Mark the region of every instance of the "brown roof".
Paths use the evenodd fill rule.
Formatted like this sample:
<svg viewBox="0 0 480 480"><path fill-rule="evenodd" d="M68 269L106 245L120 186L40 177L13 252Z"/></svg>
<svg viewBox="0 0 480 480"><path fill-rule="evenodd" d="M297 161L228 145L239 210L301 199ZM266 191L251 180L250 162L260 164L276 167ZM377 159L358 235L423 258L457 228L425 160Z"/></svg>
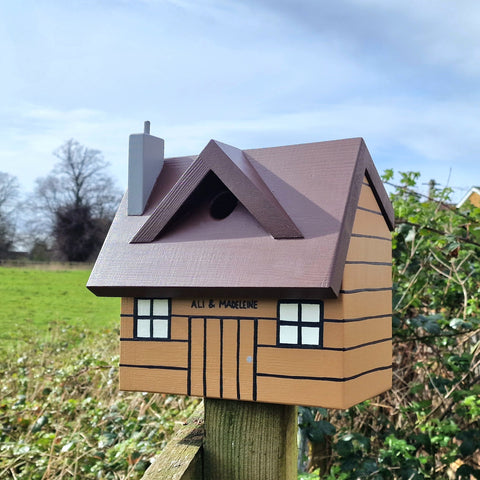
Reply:
<svg viewBox="0 0 480 480"><path fill-rule="evenodd" d="M97 295L120 296L236 295L268 295L303 298L324 298L338 295L357 203L363 179L366 174L388 227L393 230L393 209L363 139L352 139L241 151L219 142L211 141L199 156L166 159L142 216L127 216L127 196L123 200L86 286ZM215 220L210 214L212 196L223 189L231 191L240 202L231 214L222 220Z"/></svg>

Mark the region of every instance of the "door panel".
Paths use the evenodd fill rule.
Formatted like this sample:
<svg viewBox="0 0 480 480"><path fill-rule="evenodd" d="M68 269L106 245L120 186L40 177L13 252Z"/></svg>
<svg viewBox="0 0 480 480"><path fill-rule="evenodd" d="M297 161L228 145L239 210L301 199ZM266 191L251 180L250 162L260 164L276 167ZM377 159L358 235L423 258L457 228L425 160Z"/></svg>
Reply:
<svg viewBox="0 0 480 480"><path fill-rule="evenodd" d="M221 357L221 345L220 324L221 320L217 318L208 318L206 321L206 396L209 397L220 398Z"/></svg>
<svg viewBox="0 0 480 480"><path fill-rule="evenodd" d="M254 345L254 322L250 320L239 321L240 329L240 339L239 364L238 369L239 373L240 393L240 398L243 400L253 400L253 385Z"/></svg>
<svg viewBox="0 0 480 480"><path fill-rule="evenodd" d="M256 320L246 319L199 318L191 317L189 321L189 387L188 391L189 395L242 400L256 400L255 384L256 380L255 361Z"/></svg>
<svg viewBox="0 0 480 480"><path fill-rule="evenodd" d="M190 372L190 395L204 397L204 341L205 319L201 318L190 318L190 330L191 334L190 339L190 356L189 360Z"/></svg>
<svg viewBox="0 0 480 480"><path fill-rule="evenodd" d="M237 382L238 378L237 366L238 348L238 334L239 322L235 319L226 319L221 321L223 322L223 338L222 361L222 398L239 399L239 394Z"/></svg>

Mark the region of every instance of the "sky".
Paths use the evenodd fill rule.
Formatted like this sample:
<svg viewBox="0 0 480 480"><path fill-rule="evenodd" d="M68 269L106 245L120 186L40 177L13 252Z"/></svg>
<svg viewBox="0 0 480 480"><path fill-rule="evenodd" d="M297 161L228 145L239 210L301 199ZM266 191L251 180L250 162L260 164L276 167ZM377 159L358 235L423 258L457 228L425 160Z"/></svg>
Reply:
<svg viewBox="0 0 480 480"><path fill-rule="evenodd" d="M389 168L399 171L420 171L422 184L432 179L454 188L454 199L460 199L472 185L480 185L480 88L480 1L474 0L215 0L0 0L0 170L17 176L23 191L33 191L36 178L48 175L57 160L52 152L70 138L102 152L120 189L127 187L128 135L142 132L145 119L151 121L151 134L165 139L165 156L198 154L211 138L245 149L356 137L363 137L380 173Z"/></svg>

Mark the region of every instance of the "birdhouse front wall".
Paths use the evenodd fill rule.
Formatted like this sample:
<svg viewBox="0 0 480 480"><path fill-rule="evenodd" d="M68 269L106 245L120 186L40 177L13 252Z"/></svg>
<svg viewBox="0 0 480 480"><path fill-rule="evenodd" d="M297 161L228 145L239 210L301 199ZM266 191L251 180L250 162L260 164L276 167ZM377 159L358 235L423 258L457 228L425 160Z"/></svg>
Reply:
<svg viewBox="0 0 480 480"><path fill-rule="evenodd" d="M260 293L256 298L223 297L137 298L123 298L121 313L120 387L124 390L147 391L239 400L345 408L387 390L391 385L391 237L369 183L365 177L359 200L344 269L342 287L337 299L267 298Z"/></svg>

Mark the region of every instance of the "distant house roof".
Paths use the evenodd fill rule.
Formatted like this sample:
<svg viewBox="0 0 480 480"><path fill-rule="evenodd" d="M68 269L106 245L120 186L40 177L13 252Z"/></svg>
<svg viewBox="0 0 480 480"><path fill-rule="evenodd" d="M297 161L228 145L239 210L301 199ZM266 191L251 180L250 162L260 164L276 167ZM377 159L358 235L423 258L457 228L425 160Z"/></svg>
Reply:
<svg viewBox="0 0 480 480"><path fill-rule="evenodd" d="M467 193L460 201L456 206L459 208L464 205L467 201L470 201L472 195L478 195L480 198L480 187L472 187Z"/></svg>
<svg viewBox="0 0 480 480"><path fill-rule="evenodd" d="M389 229L394 225L393 209L365 144L361 138L248 150L242 150L214 141L209 142L200 155L166 159L142 216L127 216L128 193L123 199L87 285L95 294L106 296L156 296L225 294L232 295L260 294L304 298L326 298L338 295L353 222L363 180L366 175ZM212 210L216 197L226 192L239 201L221 221L213 217Z"/></svg>

